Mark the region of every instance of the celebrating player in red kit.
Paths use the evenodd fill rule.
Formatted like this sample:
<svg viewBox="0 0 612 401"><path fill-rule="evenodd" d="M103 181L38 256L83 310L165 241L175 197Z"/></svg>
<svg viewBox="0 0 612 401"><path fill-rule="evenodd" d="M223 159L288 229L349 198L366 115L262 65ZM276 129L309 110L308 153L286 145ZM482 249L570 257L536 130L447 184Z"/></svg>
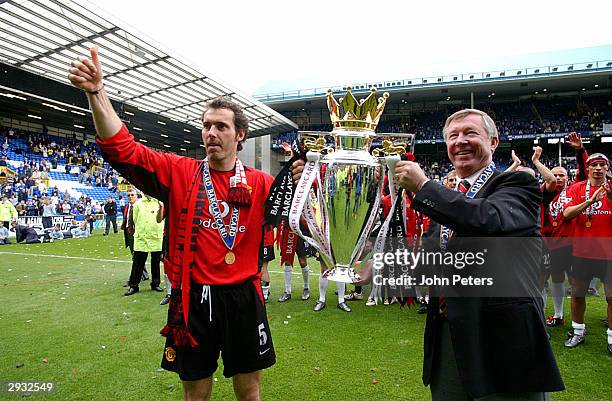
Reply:
<svg viewBox="0 0 612 401"><path fill-rule="evenodd" d="M69 79L77 87L85 91L90 104L98 136L97 141L106 160L136 187L167 205L168 254L165 264L172 286L168 322L161 333L167 338L161 367L178 373L182 381L186 400L210 400L212 388L212 375L217 368L218 356L222 354L225 377L232 377L237 400L260 400L260 371L275 364L275 356L260 285L264 243L263 204L272 181L265 173L243 165L237 155L248 132L248 120L239 106L229 100L217 99L210 102L202 116L202 137L208 157L202 161L154 151L135 141L115 112L104 88L102 69L96 48L91 48L91 60L81 57L71 63Z"/></svg>
<svg viewBox="0 0 612 401"><path fill-rule="evenodd" d="M594 276L599 277L604 284L604 288L608 305L608 328L607 332L608 344L608 352L612 354L612 286L610 281L612 277L612 182L607 181L606 174L609 170L609 159L601 153L594 153L586 160L588 180L575 183L567 190L567 197L571 199L565 206L563 213L564 217L572 222L574 227L572 276L572 335L564 345L569 348L573 348L585 342L585 329L584 316L586 307L585 296L589 282Z"/></svg>

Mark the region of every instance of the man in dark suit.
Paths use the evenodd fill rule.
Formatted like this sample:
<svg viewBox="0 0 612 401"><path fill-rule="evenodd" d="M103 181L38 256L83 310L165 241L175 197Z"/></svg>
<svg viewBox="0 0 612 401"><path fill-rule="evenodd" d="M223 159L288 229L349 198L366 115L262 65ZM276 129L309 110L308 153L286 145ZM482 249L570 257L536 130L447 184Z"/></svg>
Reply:
<svg viewBox="0 0 612 401"><path fill-rule="evenodd" d="M129 189L126 193L126 195L128 202L123 208L122 212L123 216L123 220L120 227L124 234L124 239L125 247L129 249L133 256L134 230L134 225L132 215L132 205L138 200L136 191L133 189Z"/></svg>
<svg viewBox="0 0 612 401"><path fill-rule="evenodd" d="M492 119L482 111L467 108L454 114L447 119L443 132L449 158L457 173L458 190L452 190L428 179L417 163L405 161L397 164L394 182L416 195L410 207L432 218L427 237L436 239L434 249L451 252L464 251L472 248L478 237L487 237L488 254L482 271L497 275L496 280L509 288L512 295L502 297L465 295L461 290L441 290L439 298L432 297L429 302L424 344L423 383L430 386L433 400L547 400L550 392L563 390L564 386L546 334L537 282L541 258L541 247L538 218L541 193L535 179L524 172L502 173L494 169L492 155L499 143L498 132ZM512 247L512 263L508 264L508 247ZM533 237L502 239L496 237Z"/></svg>

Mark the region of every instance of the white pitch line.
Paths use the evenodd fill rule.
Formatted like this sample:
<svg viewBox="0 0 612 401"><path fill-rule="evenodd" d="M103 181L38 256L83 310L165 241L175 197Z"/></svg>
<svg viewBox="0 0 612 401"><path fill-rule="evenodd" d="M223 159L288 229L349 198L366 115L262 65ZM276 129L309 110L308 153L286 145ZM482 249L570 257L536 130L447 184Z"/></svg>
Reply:
<svg viewBox="0 0 612 401"><path fill-rule="evenodd" d="M83 257L69 256L63 255L41 254L33 253L11 252L0 252L0 255L4 254L9 255L17 255L37 257L54 258L72 259L105 262L127 263L131 264L133 262L129 260L113 259L106 259ZM269 273L284 274L284 271L267 270ZM301 276L302 272L292 272L292 275L297 275ZM310 275L313 276L319 276L319 273L311 272Z"/></svg>

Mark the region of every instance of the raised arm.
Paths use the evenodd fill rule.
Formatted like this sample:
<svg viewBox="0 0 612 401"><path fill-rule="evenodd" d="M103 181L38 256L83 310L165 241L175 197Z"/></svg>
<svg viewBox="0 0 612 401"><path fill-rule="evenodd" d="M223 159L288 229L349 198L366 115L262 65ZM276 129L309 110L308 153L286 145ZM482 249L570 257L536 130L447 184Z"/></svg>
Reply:
<svg viewBox="0 0 612 401"><path fill-rule="evenodd" d="M514 150L511 151L511 156L513 163L504 171L507 172L512 172L516 171L519 166L521 165L521 161L516 154Z"/></svg>
<svg viewBox="0 0 612 401"><path fill-rule="evenodd" d="M533 148L534 152L532 156L532 161L534 165L541 175L545 182L546 190L547 192L551 192L555 191L556 187L556 179L550 169L549 169L542 163L541 163L540 159L542 152L542 148L538 146Z"/></svg>
<svg viewBox="0 0 612 401"><path fill-rule="evenodd" d="M573 205L570 202L563 212L563 214L565 219L570 220L576 217L583 211L594 203L601 200L604 195L604 187L602 186L596 191L592 194L590 198L581 203ZM572 196L573 199L575 196Z"/></svg>
<svg viewBox="0 0 612 401"><path fill-rule="evenodd" d="M572 132L568 134L566 141L575 151L578 168L578 170L575 181L582 181L587 179L586 166L586 161L588 157L588 154L586 150L583 146L583 144L580 133Z"/></svg>
<svg viewBox="0 0 612 401"><path fill-rule="evenodd" d="M72 61L68 77L72 84L86 93L92 112L97 135L103 140L107 140L117 133L121 127L122 123L120 119L114 110L105 90L103 80L103 73L101 64L99 59L97 46L90 48L91 60L85 57L79 56L76 60Z"/></svg>

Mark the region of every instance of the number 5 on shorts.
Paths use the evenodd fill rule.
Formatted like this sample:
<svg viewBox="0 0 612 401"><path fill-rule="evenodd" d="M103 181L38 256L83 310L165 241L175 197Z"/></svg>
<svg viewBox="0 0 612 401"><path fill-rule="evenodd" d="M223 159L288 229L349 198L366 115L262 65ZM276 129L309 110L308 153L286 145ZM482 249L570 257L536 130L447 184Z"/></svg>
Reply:
<svg viewBox="0 0 612 401"><path fill-rule="evenodd" d="M267 342L268 339L267 334L265 330L265 326L264 323L261 323L258 327L259 334L260 340L260 346L264 346Z"/></svg>

